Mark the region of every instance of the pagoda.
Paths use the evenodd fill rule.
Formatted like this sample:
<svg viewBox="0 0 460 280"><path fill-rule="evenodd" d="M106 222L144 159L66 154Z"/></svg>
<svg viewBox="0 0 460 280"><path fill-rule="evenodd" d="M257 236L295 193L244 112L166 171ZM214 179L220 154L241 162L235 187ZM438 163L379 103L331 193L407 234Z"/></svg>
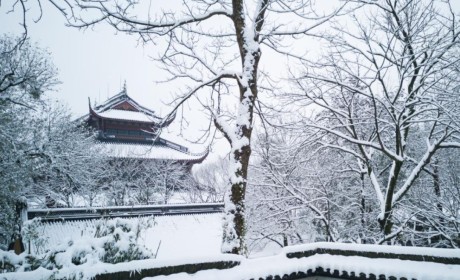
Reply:
<svg viewBox="0 0 460 280"><path fill-rule="evenodd" d="M97 137L100 145L104 145L107 152L111 157L118 158L148 159L155 160L170 160L191 166L204 160L208 154L208 149L204 149L200 146L201 151L197 151L197 147L193 150L181 137L168 132L167 127L173 122L175 115L165 120L156 115L155 112L139 104L129 96L125 85L120 93L106 100L103 104L92 107L89 101L89 113L81 118L89 125L97 131Z"/></svg>

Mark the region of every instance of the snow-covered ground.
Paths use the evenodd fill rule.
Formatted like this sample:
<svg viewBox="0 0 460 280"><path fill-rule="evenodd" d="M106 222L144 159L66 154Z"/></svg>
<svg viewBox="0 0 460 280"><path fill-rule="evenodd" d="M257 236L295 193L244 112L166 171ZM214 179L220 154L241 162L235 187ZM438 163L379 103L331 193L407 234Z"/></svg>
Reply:
<svg viewBox="0 0 460 280"><path fill-rule="evenodd" d="M211 256L220 254L220 248L222 240L222 230L221 225L222 214L218 213L214 214L202 214L167 216L159 216L155 217L155 225L145 231L141 237L141 241L150 249L154 252L158 250L157 259L171 259L206 256ZM51 248L60 242L70 239L77 239L83 236L93 236L95 231L95 226L96 220L85 220L83 221L71 221L44 223L39 231L47 241L44 247L38 248L40 253ZM32 253L36 253L36 249L32 243Z"/></svg>

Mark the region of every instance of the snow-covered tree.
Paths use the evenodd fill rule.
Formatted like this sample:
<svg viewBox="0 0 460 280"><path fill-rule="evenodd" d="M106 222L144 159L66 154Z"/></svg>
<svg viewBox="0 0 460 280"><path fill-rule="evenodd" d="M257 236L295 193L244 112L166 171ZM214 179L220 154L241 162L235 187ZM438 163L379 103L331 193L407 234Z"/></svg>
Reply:
<svg viewBox="0 0 460 280"><path fill-rule="evenodd" d="M360 170L354 166L354 158L347 154L327 149L308 138L302 130L292 130L279 128L268 128L265 133L260 134L255 148L256 154L255 159L251 167L252 176L250 181L251 189L249 193L250 225L250 237L255 245L264 244L269 240L283 246L306 242L321 241L342 241L364 243L374 242L379 231L377 223L371 219L372 213L369 206L375 204L363 190Z"/></svg>
<svg viewBox="0 0 460 280"><path fill-rule="evenodd" d="M57 83L56 71L47 53L27 40L23 40L20 48L18 44L21 39L9 36L4 35L0 36L0 186L0 206L2 210L0 214L0 244L7 244L13 234L20 235L20 225L19 218L21 209L25 207L24 191L33 183L31 171L38 165L27 157L33 137L31 131L27 129L31 127L33 120L32 116L37 112L32 108L39 105L37 101L42 93L53 88Z"/></svg>
<svg viewBox="0 0 460 280"><path fill-rule="evenodd" d="M27 40L23 41L19 47L20 38L4 35L0 35L0 106L4 106L8 103L13 103L28 106L27 101L27 97L39 98L43 93L52 89L58 84L56 68L51 62L49 53Z"/></svg>
<svg viewBox="0 0 460 280"><path fill-rule="evenodd" d="M204 163L194 167L192 171L193 179L197 183L186 188L185 199L190 202L222 202L224 197L227 185L230 179L228 166L230 161L226 158L219 158L212 162Z"/></svg>
<svg viewBox="0 0 460 280"><path fill-rule="evenodd" d="M0 152L0 182L2 186L0 196L2 208L2 231L6 240L10 238L12 229L18 231L20 226L18 204L24 204L26 199L38 205L45 206L52 201L69 206L73 205L73 197L83 188L94 188L99 173L97 171L104 157L94 150L94 141L90 132L71 121L70 115L61 107L51 106L29 100L27 107L14 104L0 108Z"/></svg>
<svg viewBox="0 0 460 280"><path fill-rule="evenodd" d="M97 189L97 181L103 174L102 169L105 163L106 158L95 143L94 134L78 123L73 121L71 116L66 108L56 103L52 106L46 105L30 120L30 127L24 127L32 136L26 156L36 163L31 171L33 182L34 195L50 198L68 207L75 205L75 200L83 190Z"/></svg>
<svg viewBox="0 0 460 280"><path fill-rule="evenodd" d="M329 45L325 56L315 61L303 60L306 70L299 79L295 81L303 100L315 104L312 108L318 111L315 119L303 121L302 125L308 128L311 137L326 148L346 153L354 157L356 164L368 178L379 207L378 221L383 234L380 242L391 240L404 230L404 213L398 211L405 202L407 195L425 172L432 172L430 163L438 152L443 149L460 147L459 106L458 89L460 85L459 60L460 33L459 24L450 2L433 0L419 1L402 0L394 1L358 1L364 8L350 15L351 25L345 26L336 25L336 32L327 37Z"/></svg>
<svg viewBox="0 0 460 280"><path fill-rule="evenodd" d="M180 192L185 190L194 185L188 166L179 162L168 160L142 160L131 158L109 158L105 164L103 180L101 180L99 189L101 193L107 197L107 203L111 205L115 205L119 206L123 205L144 204L154 203L157 204L166 204L176 192Z"/></svg>

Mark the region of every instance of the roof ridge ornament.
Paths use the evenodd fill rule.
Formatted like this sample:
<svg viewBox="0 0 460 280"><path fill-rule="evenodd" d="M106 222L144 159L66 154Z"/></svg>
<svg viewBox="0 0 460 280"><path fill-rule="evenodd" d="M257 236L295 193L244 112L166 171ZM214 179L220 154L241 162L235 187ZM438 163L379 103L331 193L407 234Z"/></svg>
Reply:
<svg viewBox="0 0 460 280"><path fill-rule="evenodd" d="M125 78L123 86L122 91L124 94L125 95L127 96L128 95L127 92L127 85L126 80Z"/></svg>

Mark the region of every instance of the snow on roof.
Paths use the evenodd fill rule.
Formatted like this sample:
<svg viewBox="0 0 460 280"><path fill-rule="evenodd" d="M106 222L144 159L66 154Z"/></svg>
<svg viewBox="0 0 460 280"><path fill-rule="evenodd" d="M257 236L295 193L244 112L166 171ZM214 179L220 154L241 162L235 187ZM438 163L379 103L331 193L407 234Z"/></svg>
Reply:
<svg viewBox="0 0 460 280"><path fill-rule="evenodd" d="M222 239L221 221L222 217L222 213L215 213L211 214L200 214L169 216L159 216L155 217L155 225L145 231L139 241L154 252L158 251L157 259L162 260L206 256L215 256L220 255L220 250ZM79 221L50 222L42 223L39 230L47 241L45 245L38 249L43 252L54 247L61 242L65 242L69 239L76 239L94 235L98 220L81 220ZM32 248L33 251L38 248Z"/></svg>
<svg viewBox="0 0 460 280"><path fill-rule="evenodd" d="M138 110L147 114L148 115L149 115L155 116L155 112L154 111L143 106L142 106L129 96L127 92L126 87L124 87L124 89L119 93L108 99L103 103L95 107L95 110L99 112L104 111L113 107L121 103L126 101L128 102Z"/></svg>
<svg viewBox="0 0 460 280"><path fill-rule="evenodd" d="M111 119L126 120L145 122L149 122L150 123L159 121L161 119L154 117L150 116L142 112L131 111L114 109L109 109L109 110L102 112L98 112L97 114L102 117Z"/></svg>
<svg viewBox="0 0 460 280"><path fill-rule="evenodd" d="M203 144L197 144L186 140L183 136L179 135L179 133L175 132L168 128L163 128L161 131L160 138L175 144L177 144L188 148L190 152L197 153L199 153L203 151Z"/></svg>
<svg viewBox="0 0 460 280"><path fill-rule="evenodd" d="M103 145L105 151L108 155L112 157L123 158L131 158L154 159L179 160L188 161L199 160L205 156L207 152L199 153L195 154L177 150L166 146L160 145L134 144L126 143L101 143L97 145Z"/></svg>

